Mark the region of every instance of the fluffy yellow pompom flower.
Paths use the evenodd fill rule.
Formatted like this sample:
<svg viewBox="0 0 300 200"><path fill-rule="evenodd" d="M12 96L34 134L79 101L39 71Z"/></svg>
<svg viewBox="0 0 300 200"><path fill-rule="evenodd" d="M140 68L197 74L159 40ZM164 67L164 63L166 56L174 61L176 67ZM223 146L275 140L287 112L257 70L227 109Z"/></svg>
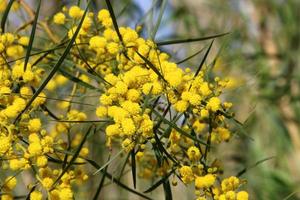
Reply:
<svg viewBox="0 0 300 200"><path fill-rule="evenodd" d="M4 12L7 6L7 4L6 0L0 0L0 11L1 13Z"/></svg>
<svg viewBox="0 0 300 200"><path fill-rule="evenodd" d="M29 82L33 80L34 78L34 73L30 70L26 70L23 75L22 77L24 81L25 82Z"/></svg>
<svg viewBox="0 0 300 200"><path fill-rule="evenodd" d="M8 47L7 46L6 53L9 57L15 58L17 58L21 57L24 52L24 48L20 45L13 45Z"/></svg>
<svg viewBox="0 0 300 200"><path fill-rule="evenodd" d="M37 191L33 191L30 195L30 200L42 200L42 196L43 197L41 192Z"/></svg>
<svg viewBox="0 0 300 200"><path fill-rule="evenodd" d="M81 18L84 12L85 11L81 10L78 6L73 6L69 9L69 13L70 17L77 19Z"/></svg>
<svg viewBox="0 0 300 200"><path fill-rule="evenodd" d="M14 177L10 176L6 178L5 183L5 187L10 190L12 190L14 187L15 189L15 187L17 183L17 179Z"/></svg>
<svg viewBox="0 0 300 200"><path fill-rule="evenodd" d="M47 177L43 179L42 182L43 187L47 189L47 190L51 188L54 182L52 178Z"/></svg>
<svg viewBox="0 0 300 200"><path fill-rule="evenodd" d="M0 136L0 157L7 153L10 148L11 144L11 139L8 137L4 136Z"/></svg>
<svg viewBox="0 0 300 200"><path fill-rule="evenodd" d="M187 184L193 181L194 179L194 175L192 170L191 167L187 166L182 166L179 170L181 176L184 183Z"/></svg>
<svg viewBox="0 0 300 200"><path fill-rule="evenodd" d="M109 18L110 16L110 15L109 11L105 9L101 9L98 13L98 17L97 15L99 21L103 20L101 19Z"/></svg>
<svg viewBox="0 0 300 200"><path fill-rule="evenodd" d="M16 159L13 159L9 161L9 167L13 170L17 170L22 168L25 167L25 166L27 163L25 159L23 158L19 159L20 160Z"/></svg>
<svg viewBox="0 0 300 200"><path fill-rule="evenodd" d="M140 94L138 90L134 89L131 89L127 91L126 98L131 101L134 102L138 101L140 98Z"/></svg>
<svg viewBox="0 0 300 200"><path fill-rule="evenodd" d="M120 129L118 125L116 124L112 124L114 125L110 125L106 127L106 135L110 137L113 136L118 135L120 133Z"/></svg>
<svg viewBox="0 0 300 200"><path fill-rule="evenodd" d="M125 135L131 135L135 133L136 129L136 128L132 119L128 118L127 118L123 120L122 121L122 129Z"/></svg>
<svg viewBox="0 0 300 200"><path fill-rule="evenodd" d="M174 106L174 109L175 107L176 111L181 112L185 112L187 109L189 105L188 102L184 101L185 100L181 100L177 102Z"/></svg>
<svg viewBox="0 0 300 200"><path fill-rule="evenodd" d="M65 18L66 18L64 14L62 12L58 12L60 13L55 14L53 18L53 22L56 24L61 24L59 25L65 24Z"/></svg>
<svg viewBox="0 0 300 200"><path fill-rule="evenodd" d="M45 167L47 165L48 161L47 157L45 156L40 156L38 157L37 158L36 163L38 167Z"/></svg>
<svg viewBox="0 0 300 200"><path fill-rule="evenodd" d="M201 96L197 94L191 94L189 100L190 104L196 106L200 105L201 104L201 100L202 100Z"/></svg>
<svg viewBox="0 0 300 200"><path fill-rule="evenodd" d="M90 48L95 49L100 48L104 48L106 45L106 39L103 37L97 36L95 36L91 38L89 42L89 44Z"/></svg>
<svg viewBox="0 0 300 200"><path fill-rule="evenodd" d="M215 178L216 180L215 176L211 174L207 174L207 175L201 177L197 177L195 181L195 187L199 189L202 188L208 188L212 186L215 182Z"/></svg>
<svg viewBox="0 0 300 200"><path fill-rule="evenodd" d="M192 146L187 150L187 154L189 158L191 161L195 161L199 160L201 155L199 150L196 146Z"/></svg>
<svg viewBox="0 0 300 200"><path fill-rule="evenodd" d="M63 200L73 200L73 193L71 189L69 188L62 188L64 189L60 190L59 194L59 198Z"/></svg>
<svg viewBox="0 0 300 200"><path fill-rule="evenodd" d="M130 152L134 147L134 142L131 140L127 138L122 142L122 147L125 151L126 152Z"/></svg>
<svg viewBox="0 0 300 200"><path fill-rule="evenodd" d="M98 12L98 16L97 16L99 21L101 22L104 27L108 27L112 26L112 19L111 19L109 11L105 9L103 9Z"/></svg>
<svg viewBox="0 0 300 200"><path fill-rule="evenodd" d="M31 119L28 124L28 130L31 132L36 132L40 130L41 128L41 123L40 119L36 118L35 119Z"/></svg>
<svg viewBox="0 0 300 200"><path fill-rule="evenodd" d="M59 85L64 85L68 80L66 77L60 74L55 77L55 82Z"/></svg>
<svg viewBox="0 0 300 200"><path fill-rule="evenodd" d="M245 191L241 191L237 193L236 200L248 200L249 196L247 192Z"/></svg>
<svg viewBox="0 0 300 200"><path fill-rule="evenodd" d="M200 87L200 91L203 96L207 96L211 94L211 91L207 82L203 83Z"/></svg>
<svg viewBox="0 0 300 200"><path fill-rule="evenodd" d="M1 196L1 200L13 200L13 199L12 195L8 194L5 194Z"/></svg>
<svg viewBox="0 0 300 200"><path fill-rule="evenodd" d="M239 187L240 183L240 181L237 177L233 176L230 177L225 179L224 179L221 184L222 191L226 191L235 190Z"/></svg>
<svg viewBox="0 0 300 200"><path fill-rule="evenodd" d="M31 156L41 155L42 153L42 147L40 143L36 142L32 143L28 146L28 151Z"/></svg>
<svg viewBox="0 0 300 200"><path fill-rule="evenodd" d="M217 97L212 97L212 99L211 97L207 103L206 108L214 112L215 112L220 109L221 104L221 100Z"/></svg>
<svg viewBox="0 0 300 200"><path fill-rule="evenodd" d="M100 118L105 117L107 114L107 108L102 106L99 106L96 110L96 115Z"/></svg>
<svg viewBox="0 0 300 200"><path fill-rule="evenodd" d="M227 191L225 195L226 199L227 200L227 199L230 200L236 200L236 193L233 191L228 191L228 193Z"/></svg>
<svg viewBox="0 0 300 200"><path fill-rule="evenodd" d="M19 38L18 43L24 46L27 46L29 43L29 37L25 36L23 36Z"/></svg>

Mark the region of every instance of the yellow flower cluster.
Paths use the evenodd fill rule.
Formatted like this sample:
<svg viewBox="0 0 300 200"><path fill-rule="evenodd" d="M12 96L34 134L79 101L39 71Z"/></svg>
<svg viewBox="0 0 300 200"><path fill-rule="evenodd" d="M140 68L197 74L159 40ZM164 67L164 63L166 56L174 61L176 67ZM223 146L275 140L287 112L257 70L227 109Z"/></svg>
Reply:
<svg viewBox="0 0 300 200"><path fill-rule="evenodd" d="M0 157L3 162L2 168L23 172L32 172L35 185L30 194L30 200L52 199L63 200L75 199L72 185L80 184L88 179L86 168L90 149L84 144L86 139L81 132L84 123L88 122L89 114L84 112L82 107L89 104L73 101L77 93L80 99L86 96L89 87L100 93L95 115L105 124L98 129L105 132L105 144L110 148L121 148L123 153L132 154L129 164L137 163L139 177L150 179L166 177L171 172L177 175L184 184L194 184L198 200L208 199L229 200L248 200L248 193L239 189L245 182L236 177L232 177L222 180L220 165L210 162L215 159L211 152L211 145L230 141L231 135L226 119L232 116L228 109L233 105L229 102L223 102L220 96L227 82L217 78L213 81L207 80L205 69L196 74L189 68L183 68L172 62L168 54L161 51L154 41L140 37L137 30L127 27L120 27L116 31L113 26L113 21L108 10L102 8L95 17L93 12L87 12L74 44L64 64L68 65L72 63L71 69L64 68L49 81L42 92L31 103L30 100L44 79L44 73L57 57L56 53L39 57L31 56L28 63L22 59L29 41L29 37L5 33L0 35L0 102ZM69 28L66 39L72 39L77 28L76 23L84 16L84 12L79 6L72 6L54 14L53 21L56 27L64 26ZM1 199L13 199L13 189L17 183L17 177L8 176L3 186L5 194ZM47 107L52 103L46 99L58 91L62 92L63 100L56 104L58 116ZM71 89L70 96L64 93Z"/></svg>
<svg viewBox="0 0 300 200"><path fill-rule="evenodd" d="M25 52L24 48L29 44L29 38L25 36L15 35L11 33L4 33L0 35L0 50L1 54L0 61L0 101L1 105L0 110L0 146L1 170L12 171L17 174L34 172L31 178L35 184L35 189L30 195L30 199L35 200L40 200L45 199L45 193L51 199L66 200L73 199L73 192L72 187L73 183L80 184L88 179L88 176L81 166L75 169L70 169L64 172L57 163L69 162L72 156L67 156L60 151L70 148L74 149L78 148L78 143L71 146L71 141L68 141L70 147L66 146L66 140L64 134L70 131L71 124L57 122L50 132L48 125L44 120L49 111L42 111L46 106L47 101L47 96L45 92L41 92L35 99L27 111L23 113L24 109L34 93L36 88L40 86L44 76L45 69L33 63L39 58L32 56L26 66L26 70L24 60ZM13 191L17 183L18 176L8 176L2 181L3 175L1 172L1 200L14 200ZM87 119L85 113L75 109L69 109L62 118L72 121L78 121ZM52 92L57 86L61 86L67 83L67 78L61 75L56 75L52 82ZM87 147L83 147L76 161L87 156L89 151ZM47 88L50 92L51 86L51 81ZM59 15L55 20L62 21ZM61 176L56 184L55 182ZM46 59L43 63L47 63Z"/></svg>

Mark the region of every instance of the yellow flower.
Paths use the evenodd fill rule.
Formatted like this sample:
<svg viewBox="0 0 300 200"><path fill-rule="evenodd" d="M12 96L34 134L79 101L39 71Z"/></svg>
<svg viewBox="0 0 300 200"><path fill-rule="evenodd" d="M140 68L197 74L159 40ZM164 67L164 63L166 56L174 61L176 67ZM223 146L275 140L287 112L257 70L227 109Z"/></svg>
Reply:
<svg viewBox="0 0 300 200"><path fill-rule="evenodd" d="M105 38L103 37L98 36L94 36L90 38L89 44L90 48L95 49L99 48L103 48L105 47L107 42Z"/></svg>
<svg viewBox="0 0 300 200"><path fill-rule="evenodd" d="M56 83L61 86L62 85L64 85L68 80L66 77L60 74L58 75L56 75L55 80Z"/></svg>
<svg viewBox="0 0 300 200"><path fill-rule="evenodd" d="M13 199L12 195L8 194L5 194L1 196L1 200L13 200Z"/></svg>
<svg viewBox="0 0 300 200"><path fill-rule="evenodd" d="M175 110L179 112L185 112L187 109L189 105L187 101L181 100L177 102L174 106Z"/></svg>
<svg viewBox="0 0 300 200"><path fill-rule="evenodd" d="M107 114L107 108L103 106L99 106L96 111L96 115L100 118L102 118L106 116Z"/></svg>
<svg viewBox="0 0 300 200"><path fill-rule="evenodd" d="M206 108L214 112L215 112L220 109L221 105L221 100L217 97L212 97L212 99L211 97L207 103Z"/></svg>
<svg viewBox="0 0 300 200"><path fill-rule="evenodd" d="M204 188L208 188L212 186L215 182L215 178L216 179L214 175L210 174L208 174L206 175L201 177L197 177L195 181L195 186L197 189Z"/></svg>
<svg viewBox="0 0 300 200"><path fill-rule="evenodd" d="M199 160L201 155L199 150L196 146L192 146L187 150L187 154L189 158L191 161L195 161Z"/></svg>
<svg viewBox="0 0 300 200"><path fill-rule="evenodd" d="M188 100L191 105L197 106L201 104L201 100L202 100L201 96L197 94L191 94L189 100Z"/></svg>
<svg viewBox="0 0 300 200"><path fill-rule="evenodd" d="M73 200L73 193L71 189L69 188L64 188L60 190L59 194L59 198L62 200Z"/></svg>
<svg viewBox="0 0 300 200"><path fill-rule="evenodd" d="M110 137L113 136L120 134L120 130L119 125L115 124L111 125L110 125L106 127L106 135Z"/></svg>
<svg viewBox="0 0 300 200"><path fill-rule="evenodd" d="M69 13L70 17L75 18L73 19L78 19L82 17L84 12L85 11L81 10L78 6L73 6L69 9Z"/></svg>
<svg viewBox="0 0 300 200"><path fill-rule="evenodd" d="M32 106L35 107L39 106L45 103L46 101L46 97L45 93L41 92L37 98L33 101Z"/></svg>
<svg viewBox="0 0 300 200"><path fill-rule="evenodd" d="M30 200L42 200L42 196L43 197L41 192L37 191L33 191L30 195Z"/></svg>
<svg viewBox="0 0 300 200"><path fill-rule="evenodd" d="M41 128L41 123L40 119L36 118L35 119L31 119L28 123L28 130L31 132L36 132L40 130Z"/></svg>
<svg viewBox="0 0 300 200"><path fill-rule="evenodd" d="M43 179L42 182L43 187L48 190L51 188L54 182L52 178L47 177Z"/></svg>
<svg viewBox="0 0 300 200"><path fill-rule="evenodd" d="M1 13L4 12L7 6L7 2L6 1L8 0L0 0L0 11Z"/></svg>
<svg viewBox="0 0 300 200"><path fill-rule="evenodd" d="M40 143L36 142L32 143L31 142L29 146L28 147L28 151L31 156L41 155L42 153L42 147Z"/></svg>
<svg viewBox="0 0 300 200"><path fill-rule="evenodd" d="M236 200L248 200L249 196L247 192L245 191L241 191L237 193L237 195Z"/></svg>
<svg viewBox="0 0 300 200"><path fill-rule="evenodd" d="M128 118L124 118L126 119L123 119L121 123L123 132L126 135L131 135L135 133L136 129L135 125L132 119Z"/></svg>
<svg viewBox="0 0 300 200"><path fill-rule="evenodd" d="M103 26L107 28L111 26L112 26L112 19L111 19L109 11L105 9L103 9L98 12L98 16L97 16L99 21L101 22Z"/></svg>
<svg viewBox="0 0 300 200"><path fill-rule="evenodd" d="M114 42L109 42L111 43L108 43L106 47L107 49L110 54L115 55L120 51L119 44Z"/></svg>
<svg viewBox="0 0 300 200"><path fill-rule="evenodd" d="M129 89L127 92L126 97L127 99L133 102L137 102L140 98L140 92L138 90L134 89Z"/></svg>
<svg viewBox="0 0 300 200"><path fill-rule="evenodd" d="M5 187L9 189L10 191L11 189L12 191L13 187L14 189L17 183L17 179L14 177L10 176L6 178L5 183Z"/></svg>
<svg viewBox="0 0 300 200"><path fill-rule="evenodd" d="M25 166L27 163L25 159L23 158L19 159L12 159L9 161L9 165L12 170L17 170L22 168L25 167Z"/></svg>
<svg viewBox="0 0 300 200"><path fill-rule="evenodd" d="M134 142L131 140L127 138L122 142L122 147L125 151L126 152L130 152L134 147Z"/></svg>
<svg viewBox="0 0 300 200"><path fill-rule="evenodd" d="M122 103L121 106L124 109L128 111L131 115L135 115L140 113L141 112L141 108L138 103L135 103L130 101L126 101Z"/></svg>
<svg viewBox="0 0 300 200"><path fill-rule="evenodd" d="M0 136L0 157L4 156L8 151L10 149L11 145L11 141L10 137Z"/></svg>
<svg viewBox="0 0 300 200"><path fill-rule="evenodd" d="M199 89L201 93L203 96L207 96L211 94L211 91L207 82L203 82L205 83L201 84L200 89Z"/></svg>
<svg viewBox="0 0 300 200"><path fill-rule="evenodd" d="M18 43L24 46L27 46L29 43L29 37L25 36L23 36L19 38Z"/></svg>
<svg viewBox="0 0 300 200"><path fill-rule="evenodd" d="M24 52L24 48L20 45L12 45L8 47L7 46L6 53L7 55L13 58L17 58L21 57Z"/></svg>
<svg viewBox="0 0 300 200"><path fill-rule="evenodd" d="M66 18L64 14L61 12L57 13L54 15L54 16L53 20L55 24L61 24L59 25L64 24L65 24L65 18ZM73 12L72 14L74 14Z"/></svg>
<svg viewBox="0 0 300 200"><path fill-rule="evenodd" d="M48 161L47 157L45 156L40 156L36 158L38 159L37 160L36 163L38 167L45 167L47 165Z"/></svg>
<svg viewBox="0 0 300 200"><path fill-rule="evenodd" d="M187 166L182 166L179 170L181 176L184 183L186 184L192 182L194 179L194 175L192 170L191 167Z"/></svg>

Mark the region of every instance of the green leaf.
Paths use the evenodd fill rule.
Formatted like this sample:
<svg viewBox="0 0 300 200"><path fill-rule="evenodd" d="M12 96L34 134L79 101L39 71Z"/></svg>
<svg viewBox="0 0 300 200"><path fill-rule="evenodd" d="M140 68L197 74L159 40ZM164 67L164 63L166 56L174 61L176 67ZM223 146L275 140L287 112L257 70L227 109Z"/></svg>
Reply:
<svg viewBox="0 0 300 200"><path fill-rule="evenodd" d="M130 156L130 153L128 153L125 159L119 174L118 180L120 180L122 177L124 171L127 163Z"/></svg>
<svg viewBox="0 0 300 200"><path fill-rule="evenodd" d="M97 200L99 195L100 195L101 190L104 184L105 178L106 177L105 174L107 171L108 165L107 165L104 170L104 172L100 181L99 185L93 198L93 200Z"/></svg>
<svg viewBox="0 0 300 200"><path fill-rule="evenodd" d="M3 14L1 21L1 29L2 33L5 33L5 26L8 15L12 6L14 2L14 0L10 0L9 3L8 3L6 8Z"/></svg>
<svg viewBox="0 0 300 200"><path fill-rule="evenodd" d="M163 186L165 195L165 199L168 200L172 200L173 199L172 196L171 186L169 181L167 178L167 181L163 183Z"/></svg>
<svg viewBox="0 0 300 200"><path fill-rule="evenodd" d="M68 55L78 34L83 23L85 17L87 13L89 5L91 1L92 0L89 0L87 7L75 32L68 44L63 54L59 59L55 65L52 69L47 77L31 98L26 105L25 109L22 110L16 118L14 122L14 124L18 121L21 116L31 105L36 98L43 90L51 79L55 74L63 62L64 60Z"/></svg>
<svg viewBox="0 0 300 200"><path fill-rule="evenodd" d="M80 152L90 132L93 126L90 126L86 133L85 134L82 140L77 148L68 164L67 164L61 173L58 177L54 182L52 185L52 188L54 188L54 187L59 181L62 177L69 169L73 164L79 155Z"/></svg>
<svg viewBox="0 0 300 200"><path fill-rule="evenodd" d="M193 54L182 60L176 63L178 65L183 63L187 61L201 53L204 49L203 47L202 49L201 49Z"/></svg>
<svg viewBox="0 0 300 200"><path fill-rule="evenodd" d="M104 171L104 170L99 171L102 173L109 179L115 183L122 188L132 193L144 198L144 199L151 200L153 199L149 197L148 197L145 195L129 187L121 182L116 178L109 173ZM84 159L88 162L96 169L97 169L101 168L99 164L98 165L95 161L88 159Z"/></svg>
<svg viewBox="0 0 300 200"><path fill-rule="evenodd" d="M135 153L134 149L133 149L130 154L131 154L131 158L132 168L131 166L132 171L133 183L135 190L136 188L136 164Z"/></svg>
<svg viewBox="0 0 300 200"><path fill-rule="evenodd" d="M198 77L197 76L201 70L203 65L204 65L204 63L209 53L211 48L214 41L215 40L213 40L210 45L205 54L197 70L194 76L194 77Z"/></svg>
<svg viewBox="0 0 300 200"><path fill-rule="evenodd" d="M122 149L116 154L108 161L103 165L96 170L93 174L94 175L95 175L101 171L113 161L121 155L124 151L124 149Z"/></svg>
<svg viewBox="0 0 300 200"><path fill-rule="evenodd" d="M154 65L153 63L152 63L146 58L137 51L136 52L144 61L160 78L165 82L167 83L167 82L160 72L159 71Z"/></svg>
<svg viewBox="0 0 300 200"><path fill-rule="evenodd" d="M92 85L83 81L80 79L74 76L70 73L66 71L63 69L59 69L60 73L73 82L77 83L82 86L93 90L99 90L99 89Z"/></svg>
<svg viewBox="0 0 300 200"><path fill-rule="evenodd" d="M160 12L157 20L154 27L152 32L151 35L151 39L154 40L155 40L155 37L159 27L161 23L161 20L163 16L163 14L167 4L167 0L162 0L162 1L161 5L162 4L160 8Z"/></svg>
<svg viewBox="0 0 300 200"><path fill-rule="evenodd" d="M179 165L179 163L174 156L173 158L164 147L162 144L162 143L158 137L156 131L154 131L154 136L157 146L161 153L161 154L165 154L169 159L177 165Z"/></svg>
<svg viewBox="0 0 300 200"><path fill-rule="evenodd" d="M35 15L34 21L33 21L31 33L28 46L27 47L26 55L25 56L24 67L24 71L26 71L27 66L30 56L31 50L33 45L34 37L35 39L35 34L37 26L38 19L41 5L41 0L38 0L38 4L37 9Z"/></svg>
<svg viewBox="0 0 300 200"><path fill-rule="evenodd" d="M117 33L119 39L123 45L124 46L123 38L122 37L120 33L116 18L111 4L110 1L111 0L105 0L106 4L110 14L111 18L112 19L115 30Z"/></svg>
<svg viewBox="0 0 300 200"><path fill-rule="evenodd" d="M194 137L188 133L187 133L177 126L176 124L169 121L162 116L161 117L160 113L155 110L153 110L153 113L160 118L163 122L167 124L173 128L181 134L193 140L194 141L196 141L204 145L208 145L207 144L199 139Z"/></svg>
<svg viewBox="0 0 300 200"><path fill-rule="evenodd" d="M258 161L254 164L250 166L244 168L244 169L237 173L236 177L240 177L241 176L248 171L248 170L253 168L259 165L264 162L275 158L275 156L270 156L272 157L268 157Z"/></svg>
<svg viewBox="0 0 300 200"><path fill-rule="evenodd" d="M156 42L157 46L171 45L174 44L187 43L201 41L207 40L215 38L221 37L230 33L222 33L224 34L219 34L205 37L197 38L182 39L166 41Z"/></svg>
<svg viewBox="0 0 300 200"><path fill-rule="evenodd" d="M153 191L154 190L162 184L166 182L167 180L168 182L168 178L176 171L176 168L173 168L168 174L163 177L158 181L151 186L151 187L144 191L144 193L148 193Z"/></svg>

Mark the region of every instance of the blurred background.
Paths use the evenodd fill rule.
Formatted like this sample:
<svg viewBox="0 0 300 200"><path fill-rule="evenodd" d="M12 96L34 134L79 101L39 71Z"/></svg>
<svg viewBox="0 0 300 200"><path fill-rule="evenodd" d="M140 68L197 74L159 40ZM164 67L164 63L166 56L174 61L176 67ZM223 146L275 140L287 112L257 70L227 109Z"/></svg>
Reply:
<svg viewBox="0 0 300 200"><path fill-rule="evenodd" d="M233 175L242 170L248 168L242 177L248 180L248 189L251 194L251 199L264 200L291 199L300 199L300 78L300 0L155 0L111 0L120 25L135 27L140 24L144 27L142 33L144 37L151 37L157 41L180 38L194 38L229 32L228 35L215 39L213 46L206 63L212 77L216 76L225 77L231 82L230 87L225 93L224 98L231 100L234 104L237 119L245 125L233 124L235 136L230 145L225 144L219 156L229 170L225 174ZM210 40L163 46L161 49L171 54L174 62L179 62L192 55L194 56L179 65L183 67L197 68L205 53L205 49L199 53L200 49L207 48L211 41ZM44 4L42 15L47 16L44 20L51 20L51 16L60 10L62 6L74 5L77 1L59 0L52 0ZM105 189L102 199L121 199L117 196L127 199L136 199L126 192L112 192L111 186ZM186 191L183 185L173 189L175 193L174 199L192 199L193 189ZM106 8L105 1L97 0L92 2L94 9ZM99 159L105 163L105 156L101 154ZM156 28L157 22L161 19L161 24ZM162 19L159 15L163 11ZM35 1L29 1L34 5Z"/></svg>

